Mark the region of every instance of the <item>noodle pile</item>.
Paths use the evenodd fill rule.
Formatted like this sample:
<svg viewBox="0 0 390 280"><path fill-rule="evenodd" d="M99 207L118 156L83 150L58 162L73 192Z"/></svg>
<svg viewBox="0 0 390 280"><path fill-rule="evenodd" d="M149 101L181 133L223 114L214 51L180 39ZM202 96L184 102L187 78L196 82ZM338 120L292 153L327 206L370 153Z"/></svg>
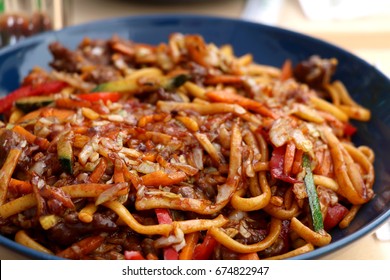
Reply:
<svg viewBox="0 0 390 280"><path fill-rule="evenodd" d="M370 112L353 101L342 82L331 78L337 66L337 59L325 59L314 56L294 66L288 59L280 69L255 63L251 54L236 57L230 45L219 46L205 42L201 36L175 33L170 36L168 42L154 46L134 42L117 37L107 40L84 39L76 50L71 51L56 42L49 46L53 56L50 73L37 67L23 80L22 89L36 89L32 95L46 96L40 99L29 97L14 101L11 108L3 112L4 122L0 123L0 232L20 243L40 251L71 259L282 259L298 255L331 243L331 228L348 226L361 206L373 197L374 172L373 168L374 152L367 146L356 147L350 140L356 130L349 120L370 121ZM49 90L49 85L61 85L54 90Z"/></svg>

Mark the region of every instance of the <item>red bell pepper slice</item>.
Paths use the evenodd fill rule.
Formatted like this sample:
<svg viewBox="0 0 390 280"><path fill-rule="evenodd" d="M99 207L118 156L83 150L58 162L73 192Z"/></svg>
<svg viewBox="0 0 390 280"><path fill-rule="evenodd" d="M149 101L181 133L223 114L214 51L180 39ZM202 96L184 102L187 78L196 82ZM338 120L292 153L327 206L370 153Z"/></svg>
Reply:
<svg viewBox="0 0 390 280"><path fill-rule="evenodd" d="M344 129L343 131L346 136L351 136L355 134L357 130L357 128L350 123L346 122L348 123L345 123Z"/></svg>
<svg viewBox="0 0 390 280"><path fill-rule="evenodd" d="M157 208L159 209L155 209L155 211L159 224L171 224L173 221L170 215L169 210L161 208ZM178 252L171 246L169 247L164 248L164 259L167 260L178 260L179 256Z"/></svg>
<svg viewBox="0 0 390 280"><path fill-rule="evenodd" d="M50 81L37 85L30 85L21 87L15 90L6 96L1 98L0 99L0 113L3 113L7 111L12 108L13 103L17 100L23 97L35 96L40 95L46 95L59 92L68 85L66 82L60 81Z"/></svg>
<svg viewBox="0 0 390 280"><path fill-rule="evenodd" d="M168 247L164 248L164 260L177 260L179 259L179 255L177 251L172 247Z"/></svg>
<svg viewBox="0 0 390 280"><path fill-rule="evenodd" d="M155 211L159 224L171 224L173 221L168 210L163 208L156 208Z"/></svg>
<svg viewBox="0 0 390 280"><path fill-rule="evenodd" d="M202 243L196 246L194 250L193 257L194 260L206 260L210 258L215 248L218 243L216 239L212 236L208 234L207 233Z"/></svg>
<svg viewBox="0 0 390 280"><path fill-rule="evenodd" d="M137 251L125 251L124 254L125 259L128 260L144 260L146 259L142 256L141 252Z"/></svg>
<svg viewBox="0 0 390 280"><path fill-rule="evenodd" d="M338 225L343 218L347 215L348 211L348 209L342 205L338 203L334 204L336 205L330 206L328 207L326 215L324 219L324 229L327 231L333 228Z"/></svg>
<svg viewBox="0 0 390 280"><path fill-rule="evenodd" d="M274 178L287 182L292 183L296 183L301 182L298 180L288 175L283 173L284 165L284 160L286 148L286 145L283 146L274 148L272 154L269 165L270 165L270 168L271 174Z"/></svg>
<svg viewBox="0 0 390 280"><path fill-rule="evenodd" d="M93 93L85 93L76 95L80 98L80 99L89 101L94 102L101 100L105 102L109 101L113 102L117 102L121 97L121 94L117 92L95 92Z"/></svg>

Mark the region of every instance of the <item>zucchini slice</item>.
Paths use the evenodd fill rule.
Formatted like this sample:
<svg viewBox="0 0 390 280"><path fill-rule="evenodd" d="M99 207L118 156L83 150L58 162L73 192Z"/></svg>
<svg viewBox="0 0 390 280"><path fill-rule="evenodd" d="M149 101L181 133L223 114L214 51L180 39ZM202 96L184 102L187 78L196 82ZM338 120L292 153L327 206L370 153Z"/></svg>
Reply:
<svg viewBox="0 0 390 280"><path fill-rule="evenodd" d="M54 98L51 96L32 96L28 97L24 97L19 99L15 101L15 106L20 109L24 112L27 113L49 105L54 102Z"/></svg>
<svg viewBox="0 0 390 280"><path fill-rule="evenodd" d="M167 90L173 90L179 87L191 78L188 75L184 74L179 74L179 75L167 78L161 82L161 87Z"/></svg>
<svg viewBox="0 0 390 280"><path fill-rule="evenodd" d="M124 92L132 94L136 94L140 93L153 91L158 89L163 88L167 90L172 90L179 87L187 81L190 77L185 74L179 74L172 77L163 77L154 79L150 79L150 81L144 80L146 81L141 82L137 79L125 79L113 81L101 84L94 88L92 92Z"/></svg>
<svg viewBox="0 0 390 280"><path fill-rule="evenodd" d="M313 227L316 232L320 232L324 229L322 213L321 214L321 209L318 196L314 182L313 175L311 169L311 162L310 157L306 152L303 156L303 168L305 169L306 173L304 180L304 182L308 196L313 225Z"/></svg>
<svg viewBox="0 0 390 280"><path fill-rule="evenodd" d="M72 143L72 133L63 133L65 134L61 135L57 143L57 150L58 158L65 172L72 174L73 172L73 163L74 161Z"/></svg>

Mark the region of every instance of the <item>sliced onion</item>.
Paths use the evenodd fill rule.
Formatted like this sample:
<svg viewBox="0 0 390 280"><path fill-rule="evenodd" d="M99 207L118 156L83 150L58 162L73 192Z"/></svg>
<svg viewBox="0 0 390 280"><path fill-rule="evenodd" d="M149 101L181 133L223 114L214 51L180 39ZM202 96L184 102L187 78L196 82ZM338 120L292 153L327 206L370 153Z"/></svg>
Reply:
<svg viewBox="0 0 390 280"><path fill-rule="evenodd" d="M194 148L192 152L193 156L194 163L196 168L199 170L203 170L204 167L203 162L203 149L198 148Z"/></svg>

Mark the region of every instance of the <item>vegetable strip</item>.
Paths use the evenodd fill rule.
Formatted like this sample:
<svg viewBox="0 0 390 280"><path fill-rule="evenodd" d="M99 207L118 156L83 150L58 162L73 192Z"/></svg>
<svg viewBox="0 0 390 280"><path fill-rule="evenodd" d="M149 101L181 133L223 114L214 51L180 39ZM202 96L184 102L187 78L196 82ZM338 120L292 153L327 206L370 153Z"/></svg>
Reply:
<svg viewBox="0 0 390 280"><path fill-rule="evenodd" d="M318 232L322 231L324 228L322 215L318 197L311 169L311 162L308 154L304 154L303 157L303 169L304 167L306 173L305 176L304 180L309 201L314 231Z"/></svg>
<svg viewBox="0 0 390 280"><path fill-rule="evenodd" d="M0 170L0 206L4 205L4 204L6 200L9 183L12 175L18 162L18 160L22 152L20 149L11 149L4 163L2 168Z"/></svg>

